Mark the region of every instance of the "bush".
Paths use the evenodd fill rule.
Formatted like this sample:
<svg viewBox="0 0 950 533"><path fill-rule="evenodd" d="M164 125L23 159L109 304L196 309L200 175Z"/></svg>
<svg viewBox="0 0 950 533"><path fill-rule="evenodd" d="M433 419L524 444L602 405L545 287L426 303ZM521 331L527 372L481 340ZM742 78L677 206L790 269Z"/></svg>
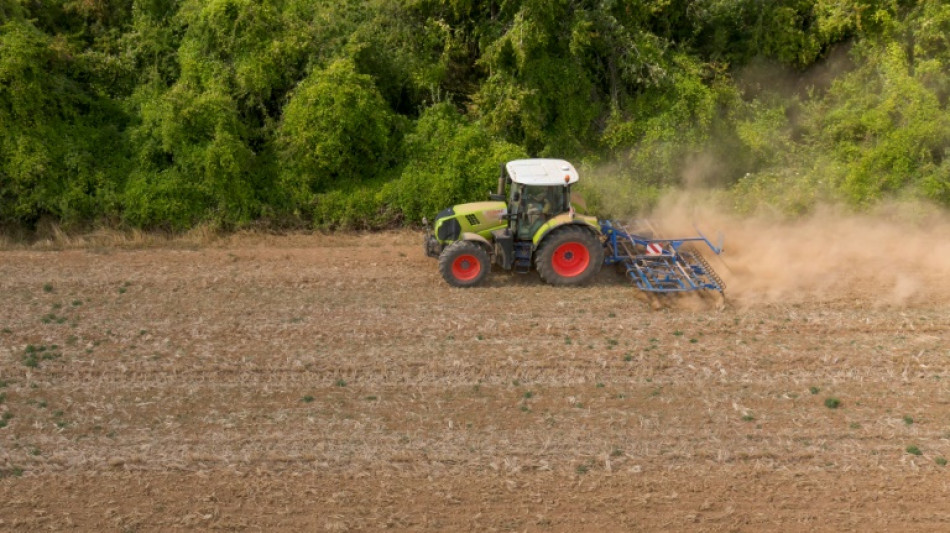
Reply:
<svg viewBox="0 0 950 533"><path fill-rule="evenodd" d="M399 212L409 221L416 222L424 216L431 217L437 212L456 203L486 200L489 192L495 190L501 163L525 156L523 149L511 144L493 139L477 122L470 122L448 104L437 104L424 112L405 141L406 162L398 178L383 188L382 197L386 203Z"/></svg>
<svg viewBox="0 0 950 533"><path fill-rule="evenodd" d="M313 194L311 213L317 226L325 227L377 228L389 226L401 222L416 223L424 216L431 217L444 208L459 203L486 200L488 192L495 189L501 163L526 156L518 146L493 139L477 122L470 122L448 104L438 104L425 110L406 137L403 148L404 164L371 180L341 184L334 189Z"/></svg>
<svg viewBox="0 0 950 533"><path fill-rule="evenodd" d="M201 221L211 221L224 224L240 224L248 222L261 212L254 185L254 154L247 145L245 129L240 120L236 104L229 95L220 90L199 91L186 84L179 84L166 92L144 91L136 96L142 103L139 110L142 121L131 132L133 144L138 147L138 169L133 172L125 189L125 220L132 225L142 227L164 227L181 230Z"/></svg>
<svg viewBox="0 0 950 533"><path fill-rule="evenodd" d="M118 188L127 165L127 151L119 130L125 115L111 103L81 81L96 74L68 46L42 33L28 21L10 20L0 27L0 122L0 222L32 226L42 217L49 216L68 225L115 213Z"/></svg>
<svg viewBox="0 0 950 533"><path fill-rule="evenodd" d="M369 76L358 74L350 60L339 60L325 69L317 69L310 73L293 92L286 106L276 134L278 147L283 163L280 172L280 183L292 193L295 207L305 213L312 210L317 194L340 188L351 188L376 177L393 165L397 141L394 118Z"/></svg>

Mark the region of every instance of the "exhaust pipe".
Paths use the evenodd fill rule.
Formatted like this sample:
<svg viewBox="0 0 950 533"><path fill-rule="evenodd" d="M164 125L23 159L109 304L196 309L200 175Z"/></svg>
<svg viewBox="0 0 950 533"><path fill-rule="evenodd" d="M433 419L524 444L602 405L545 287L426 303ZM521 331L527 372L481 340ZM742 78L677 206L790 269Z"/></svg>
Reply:
<svg viewBox="0 0 950 533"><path fill-rule="evenodd" d="M500 168L500 172L498 182L497 195L504 197L505 175L505 165L501 163Z"/></svg>

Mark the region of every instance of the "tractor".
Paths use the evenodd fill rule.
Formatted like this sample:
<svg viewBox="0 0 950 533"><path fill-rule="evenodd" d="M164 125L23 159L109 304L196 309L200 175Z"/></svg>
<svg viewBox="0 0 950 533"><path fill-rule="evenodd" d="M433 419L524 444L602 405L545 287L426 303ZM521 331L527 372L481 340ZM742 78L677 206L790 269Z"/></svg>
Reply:
<svg viewBox="0 0 950 533"><path fill-rule="evenodd" d="M641 290L657 293L686 292L700 290L724 291L725 285L702 255L686 243L702 241L717 255L722 252L722 243L716 246L704 236L673 239L658 238L653 231L630 232L618 221L602 220L576 212L571 202L571 187L579 181L579 174L571 163L558 159L520 159L502 165L496 193L489 194L489 201L460 204L438 212L431 230L427 219L422 219L425 227L424 248L427 256L438 258L439 271L447 283L456 287L471 287L483 282L494 264L503 270L524 273L537 270L542 280L553 285L578 285L589 281L606 265L616 265Z"/></svg>
<svg viewBox="0 0 950 533"><path fill-rule="evenodd" d="M439 258L439 271L446 282L457 287L469 287L479 284L488 274L493 263L504 270L526 273L534 267L545 282L556 285L574 285L586 282L599 272L604 262L604 248L597 218L576 213L571 203L571 186L579 181L578 172L568 161L553 159L524 159L511 161L501 167L497 193L489 195L489 201L461 204L444 210L436 215L432 232L427 231L425 242L426 255ZM507 185L510 194L504 194Z"/></svg>

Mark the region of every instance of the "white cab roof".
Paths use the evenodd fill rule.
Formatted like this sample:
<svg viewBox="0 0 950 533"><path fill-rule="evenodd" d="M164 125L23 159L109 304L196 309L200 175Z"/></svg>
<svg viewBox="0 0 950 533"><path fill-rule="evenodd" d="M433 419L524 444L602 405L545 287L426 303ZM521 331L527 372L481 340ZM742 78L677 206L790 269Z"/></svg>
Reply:
<svg viewBox="0 0 950 533"><path fill-rule="evenodd" d="M572 184L579 180L579 176L572 164L564 160L556 159L522 159L508 162L506 166L508 174L514 183L529 185L550 186Z"/></svg>

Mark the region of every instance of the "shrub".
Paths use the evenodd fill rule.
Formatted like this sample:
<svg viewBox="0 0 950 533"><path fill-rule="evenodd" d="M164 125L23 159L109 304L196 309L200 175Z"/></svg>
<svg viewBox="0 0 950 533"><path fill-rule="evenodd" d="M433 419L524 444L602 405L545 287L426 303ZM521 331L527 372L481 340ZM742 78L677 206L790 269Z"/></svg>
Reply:
<svg viewBox="0 0 950 533"><path fill-rule="evenodd" d="M382 197L386 204L398 211L408 220L417 221L423 216L432 216L437 212L456 203L486 200L488 191L495 190L501 164L509 160L525 156L525 152L517 146L493 139L477 122L470 122L448 104L438 104L424 111L405 141L406 163L397 179L383 187Z"/></svg>
<svg viewBox="0 0 950 533"><path fill-rule="evenodd" d="M394 120L385 102L375 87L370 77L356 72L351 60L339 60L325 69L315 69L294 89L276 133L279 152L283 162L280 174L280 183L292 192L295 207L305 212L313 210L316 195L335 189L353 187L376 177L394 163Z"/></svg>

